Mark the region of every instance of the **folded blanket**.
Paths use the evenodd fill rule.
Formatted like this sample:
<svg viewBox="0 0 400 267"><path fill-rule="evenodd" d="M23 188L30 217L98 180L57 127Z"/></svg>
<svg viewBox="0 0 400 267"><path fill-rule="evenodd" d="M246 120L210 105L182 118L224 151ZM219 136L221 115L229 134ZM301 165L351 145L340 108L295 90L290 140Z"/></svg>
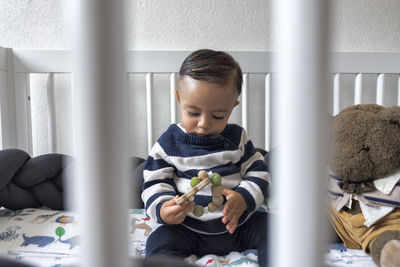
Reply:
<svg viewBox="0 0 400 267"><path fill-rule="evenodd" d="M12 210L16 210L26 208L34 208L44 206L52 209L61 210L65 210L63 185L69 174L72 174L75 159L69 155L55 153L42 155L31 158L26 152L18 149L6 149L0 151L0 207L4 207ZM135 181L131 183L133 195L138 199L132 199L131 208L143 208L143 204L140 197L143 180L143 175L144 159L137 157L130 157L130 177Z"/></svg>

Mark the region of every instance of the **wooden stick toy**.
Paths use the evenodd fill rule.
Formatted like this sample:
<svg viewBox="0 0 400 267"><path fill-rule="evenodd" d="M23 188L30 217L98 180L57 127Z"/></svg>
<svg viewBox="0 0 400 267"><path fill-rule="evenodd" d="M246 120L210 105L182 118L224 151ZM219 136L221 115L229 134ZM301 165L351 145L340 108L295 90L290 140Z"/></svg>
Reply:
<svg viewBox="0 0 400 267"><path fill-rule="evenodd" d="M180 205L187 201L199 191L211 182L211 180L209 179L205 179L203 180L189 191L180 197L176 200L176 204Z"/></svg>

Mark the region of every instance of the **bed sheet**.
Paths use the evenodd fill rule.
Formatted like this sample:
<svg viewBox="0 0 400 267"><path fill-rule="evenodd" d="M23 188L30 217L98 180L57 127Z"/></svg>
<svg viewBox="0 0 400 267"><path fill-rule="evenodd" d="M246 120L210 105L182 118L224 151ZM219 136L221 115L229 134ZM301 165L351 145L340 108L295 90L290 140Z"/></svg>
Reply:
<svg viewBox="0 0 400 267"><path fill-rule="evenodd" d="M79 226L79 219L71 212L42 209L30 209L14 210L0 209L0 254L5 256L37 266L66 266L79 263L79 257L80 251L79 238L81 234ZM143 209L131 209L129 219L130 230L129 237L129 254L134 257L144 257L146 240L149 235L160 225L147 217ZM370 257L361 251L347 249L341 244L331 244L327 249L324 259L328 267L347 267L351 266L368 267L376 267ZM223 266L257 266L257 251L250 249L240 253L236 251L224 256L208 255L199 258L193 255L185 259L187 262L194 263L200 266L216 267Z"/></svg>

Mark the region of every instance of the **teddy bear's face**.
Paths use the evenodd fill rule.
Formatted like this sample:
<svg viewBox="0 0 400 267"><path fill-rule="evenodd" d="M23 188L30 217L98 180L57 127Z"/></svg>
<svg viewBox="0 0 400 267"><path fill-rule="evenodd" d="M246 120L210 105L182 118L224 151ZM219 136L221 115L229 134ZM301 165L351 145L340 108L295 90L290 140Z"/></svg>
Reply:
<svg viewBox="0 0 400 267"><path fill-rule="evenodd" d="M357 182L382 178L400 169L400 107L385 108L381 106L370 104L364 104L350 107L341 111L334 119L332 151L330 166L333 172L338 176L348 181Z"/></svg>

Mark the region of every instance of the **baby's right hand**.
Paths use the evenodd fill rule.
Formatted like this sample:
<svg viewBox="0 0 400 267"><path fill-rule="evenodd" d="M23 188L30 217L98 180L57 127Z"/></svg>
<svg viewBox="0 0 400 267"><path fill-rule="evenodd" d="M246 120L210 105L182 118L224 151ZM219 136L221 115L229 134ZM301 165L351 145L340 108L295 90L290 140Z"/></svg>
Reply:
<svg viewBox="0 0 400 267"><path fill-rule="evenodd" d="M165 223L170 224L179 224L183 222L186 217L187 213L193 209L194 207L194 202L192 201L187 201L181 205L176 204L176 200L179 198L178 194L175 198L168 201L164 202L162 206L161 205L160 214L161 218Z"/></svg>

